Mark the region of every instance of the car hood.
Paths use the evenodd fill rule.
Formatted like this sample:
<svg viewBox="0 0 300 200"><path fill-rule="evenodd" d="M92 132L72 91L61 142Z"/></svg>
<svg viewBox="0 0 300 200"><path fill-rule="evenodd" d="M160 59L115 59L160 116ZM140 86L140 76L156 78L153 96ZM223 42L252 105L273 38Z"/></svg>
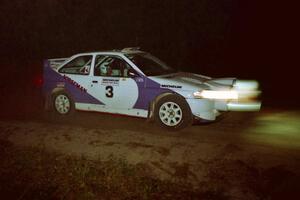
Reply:
<svg viewBox="0 0 300 200"><path fill-rule="evenodd" d="M236 80L236 78L219 78L215 79L210 77L197 74L182 72L178 72L180 73L168 74L169 75L155 76L150 77L148 78L160 84L160 87L165 88L176 89L189 90L198 91L196 90L206 89L219 90L228 89L232 88L232 87Z"/></svg>

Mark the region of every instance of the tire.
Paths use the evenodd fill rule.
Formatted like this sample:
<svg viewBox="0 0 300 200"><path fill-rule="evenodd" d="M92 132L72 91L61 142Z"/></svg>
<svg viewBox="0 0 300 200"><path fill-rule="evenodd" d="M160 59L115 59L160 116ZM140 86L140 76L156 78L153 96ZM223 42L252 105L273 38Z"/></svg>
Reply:
<svg viewBox="0 0 300 200"><path fill-rule="evenodd" d="M156 123L162 127L172 131L174 131L182 129L192 124L193 120L193 116L191 112L190 108L186 101L183 97L174 94L170 94L159 99L155 106L154 111L154 119Z"/></svg>
<svg viewBox="0 0 300 200"><path fill-rule="evenodd" d="M54 94L52 100L52 107L55 114L62 116L68 116L73 114L75 110L74 102L73 101L69 95L66 92L62 91L61 91Z"/></svg>

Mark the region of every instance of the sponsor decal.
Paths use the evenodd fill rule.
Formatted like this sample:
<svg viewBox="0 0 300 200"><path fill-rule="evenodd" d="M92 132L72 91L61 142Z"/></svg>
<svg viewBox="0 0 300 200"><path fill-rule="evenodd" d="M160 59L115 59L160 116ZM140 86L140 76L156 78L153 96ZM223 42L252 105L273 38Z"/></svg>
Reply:
<svg viewBox="0 0 300 200"><path fill-rule="evenodd" d="M119 79L115 79L103 78L101 84L102 85L103 85L118 86L119 84Z"/></svg>
<svg viewBox="0 0 300 200"><path fill-rule="evenodd" d="M182 88L182 86L174 85L169 85L163 84L159 87L164 88L176 88L174 89Z"/></svg>
<svg viewBox="0 0 300 200"><path fill-rule="evenodd" d="M70 83L75 86L79 89L84 92L87 92L87 89L82 86L78 83L70 78L64 75L63 74L63 78Z"/></svg>

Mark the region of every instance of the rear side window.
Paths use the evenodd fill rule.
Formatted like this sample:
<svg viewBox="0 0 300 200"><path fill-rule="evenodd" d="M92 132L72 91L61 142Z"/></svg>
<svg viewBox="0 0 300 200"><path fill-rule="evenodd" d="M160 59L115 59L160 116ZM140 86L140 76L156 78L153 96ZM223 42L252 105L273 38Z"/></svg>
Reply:
<svg viewBox="0 0 300 200"><path fill-rule="evenodd" d="M61 68L59 70L60 73L72 74L87 75L89 74L91 66L92 60L92 56L80 56L76 58L75 58Z"/></svg>

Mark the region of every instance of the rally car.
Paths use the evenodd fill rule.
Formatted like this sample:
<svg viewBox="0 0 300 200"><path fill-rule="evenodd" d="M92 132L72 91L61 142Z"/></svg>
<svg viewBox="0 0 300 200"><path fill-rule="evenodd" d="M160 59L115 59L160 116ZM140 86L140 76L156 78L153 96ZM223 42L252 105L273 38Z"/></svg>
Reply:
<svg viewBox="0 0 300 200"><path fill-rule="evenodd" d="M240 81L235 78L220 78L216 79L209 77L197 74L176 71L157 58L148 53L135 48L126 48L122 50L118 50L84 53L77 54L69 58L51 59L44 60L44 80L43 91L46 101L45 105L47 109L51 109L56 113L64 116L72 114L75 110L94 111L140 117L155 121L161 126L171 130L177 130L186 127L196 120L201 121L214 121L224 111L258 111L260 108L260 102L255 99L259 94L257 81Z"/></svg>

